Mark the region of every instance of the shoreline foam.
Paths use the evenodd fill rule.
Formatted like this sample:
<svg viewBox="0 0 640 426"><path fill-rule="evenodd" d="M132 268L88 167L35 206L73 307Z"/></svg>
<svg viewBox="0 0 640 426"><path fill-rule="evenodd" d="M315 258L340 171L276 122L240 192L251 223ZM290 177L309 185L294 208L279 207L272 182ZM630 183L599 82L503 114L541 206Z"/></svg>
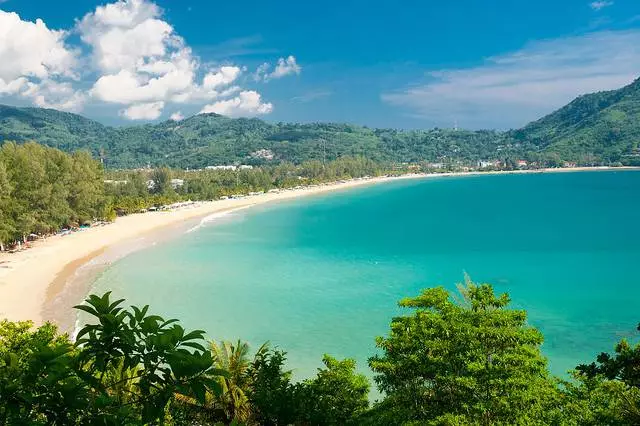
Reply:
<svg viewBox="0 0 640 426"><path fill-rule="evenodd" d="M397 177L385 177L352 180L344 182L277 192L236 199L202 202L188 208L169 212L151 212L118 218L113 224L92 228L66 236L51 237L22 252L10 254L0 253L0 317L14 321L31 320L37 325L49 320L58 324L69 332L73 327L67 320L71 314L66 308L82 300L93 278L114 260L105 260L86 276L82 285L77 285L74 303L70 303L64 290L69 290L70 278L77 276L81 270L108 250L118 251L118 246L155 234L162 238L169 228L192 223L186 232L191 232L202 226L209 220L214 220L234 211L265 203L386 182L413 179L461 176L557 172L571 172L609 170L638 170L638 168L573 168L563 169L521 170L506 172L478 172L404 175ZM124 253L116 257L120 258L131 252ZM78 301L77 296L84 292Z"/></svg>

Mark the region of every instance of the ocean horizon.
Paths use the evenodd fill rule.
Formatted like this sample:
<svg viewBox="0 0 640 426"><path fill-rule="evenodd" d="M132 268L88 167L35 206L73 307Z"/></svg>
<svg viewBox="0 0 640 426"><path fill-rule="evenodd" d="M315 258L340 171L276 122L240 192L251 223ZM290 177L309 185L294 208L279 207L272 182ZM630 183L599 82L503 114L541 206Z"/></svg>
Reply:
<svg viewBox="0 0 640 426"><path fill-rule="evenodd" d="M356 188L263 205L210 218L179 236L130 254L105 269L93 283L91 292L113 291L114 296L127 298L127 304L150 304L152 312L181 320L186 327L206 330L210 339L246 340L254 350L266 341L288 352L288 365L300 379L313 375L324 354L357 359L359 370L368 373L367 358L375 353L375 337L387 334L392 317L404 313L396 304L400 299L417 295L423 289L440 285L453 290L467 273L476 283L492 283L497 293L508 292L514 308L527 310L530 324L539 328L545 336L543 351L549 360L552 373L562 375L579 363L591 361L602 351L610 351L621 337L635 337L640 288L634 267L640 253L640 228L638 224L640 172L600 171L596 172L471 176L408 180Z"/></svg>

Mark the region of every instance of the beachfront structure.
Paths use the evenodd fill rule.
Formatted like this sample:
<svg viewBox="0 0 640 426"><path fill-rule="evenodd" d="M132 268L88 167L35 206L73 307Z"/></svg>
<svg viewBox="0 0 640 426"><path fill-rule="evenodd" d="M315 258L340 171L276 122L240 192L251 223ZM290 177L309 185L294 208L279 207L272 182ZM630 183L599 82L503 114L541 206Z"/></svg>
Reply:
<svg viewBox="0 0 640 426"><path fill-rule="evenodd" d="M220 165L216 166L208 166L204 168L207 170L229 170L233 171L240 170L249 170L253 169L253 166L249 165L241 165L237 166L233 165Z"/></svg>
<svg viewBox="0 0 640 426"><path fill-rule="evenodd" d="M480 160L479 162L478 160L477 166L480 168L499 167L500 163L499 161L495 160L494 161L488 160Z"/></svg>
<svg viewBox="0 0 640 426"><path fill-rule="evenodd" d="M519 168L520 167L526 167L528 166L528 162L525 160L518 160L517 164Z"/></svg>
<svg viewBox="0 0 640 426"><path fill-rule="evenodd" d="M173 178L175 179L171 179L171 185L174 190L175 190L183 186L184 185L184 181L183 179L179 179Z"/></svg>
<svg viewBox="0 0 640 426"><path fill-rule="evenodd" d="M436 169L443 169L444 167L444 163L427 163L427 167L429 168Z"/></svg>
<svg viewBox="0 0 640 426"><path fill-rule="evenodd" d="M204 168L207 170L230 170L234 171L236 170L236 166L232 165L219 165L217 166L208 166Z"/></svg>

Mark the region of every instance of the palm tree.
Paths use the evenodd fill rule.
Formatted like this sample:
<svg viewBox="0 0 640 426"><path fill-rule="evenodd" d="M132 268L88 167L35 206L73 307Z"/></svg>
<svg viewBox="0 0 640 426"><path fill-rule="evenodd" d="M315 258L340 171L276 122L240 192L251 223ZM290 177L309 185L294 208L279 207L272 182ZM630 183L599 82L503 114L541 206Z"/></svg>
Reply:
<svg viewBox="0 0 640 426"><path fill-rule="evenodd" d="M251 405L245 393L250 385L250 379L247 373L251 363L249 345L245 342L238 340L235 345L231 342L227 341L222 341L218 343L212 340L209 344L216 368L222 369L228 372L227 377L218 377L221 383L224 392L219 396L212 398L212 404L214 407L222 410L228 421L247 422L251 414ZM267 345L266 343L259 348L257 355L267 350Z"/></svg>

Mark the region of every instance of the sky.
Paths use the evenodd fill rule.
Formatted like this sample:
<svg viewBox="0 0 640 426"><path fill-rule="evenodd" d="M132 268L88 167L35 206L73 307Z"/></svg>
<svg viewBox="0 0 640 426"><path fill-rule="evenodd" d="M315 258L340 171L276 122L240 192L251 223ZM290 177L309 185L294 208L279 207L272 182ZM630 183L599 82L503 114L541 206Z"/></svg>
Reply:
<svg viewBox="0 0 640 426"><path fill-rule="evenodd" d="M110 2L86 0L0 0L0 104L54 108L78 113L110 125L131 125L170 119L178 121L193 114L213 112L233 117L256 117L275 122L346 122L374 127L500 129L517 128L560 107L582 94L618 88L640 76L640 0L543 0L533 1L501 0L400 1L360 0L218 2L201 0L114 0Z"/></svg>

